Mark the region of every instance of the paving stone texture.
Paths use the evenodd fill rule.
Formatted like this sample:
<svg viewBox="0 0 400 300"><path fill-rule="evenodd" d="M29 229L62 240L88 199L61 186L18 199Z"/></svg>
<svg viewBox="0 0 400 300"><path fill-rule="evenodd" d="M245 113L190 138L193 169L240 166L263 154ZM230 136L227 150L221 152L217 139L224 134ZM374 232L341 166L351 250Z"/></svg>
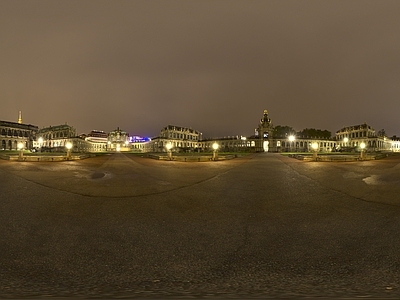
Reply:
<svg viewBox="0 0 400 300"><path fill-rule="evenodd" d="M192 163L153 160L126 154L106 155L79 161L51 162L13 162L0 160L0 298L68 298L283 298L316 297L341 298L400 298L400 158L392 157L377 161L337 162L303 162L277 154L263 153L226 161Z"/></svg>

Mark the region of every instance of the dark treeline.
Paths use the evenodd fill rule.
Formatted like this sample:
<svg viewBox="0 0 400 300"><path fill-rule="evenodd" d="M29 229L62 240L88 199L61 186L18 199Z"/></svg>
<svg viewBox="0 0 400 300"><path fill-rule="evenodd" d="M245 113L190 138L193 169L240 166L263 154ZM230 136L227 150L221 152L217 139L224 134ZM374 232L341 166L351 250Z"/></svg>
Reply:
<svg viewBox="0 0 400 300"><path fill-rule="evenodd" d="M331 138L331 132L327 130L324 130L312 128L307 128L297 132L296 130L289 126L283 126L279 125L274 128L274 138L285 138L291 135L293 135L299 138L310 138L323 139L327 139Z"/></svg>

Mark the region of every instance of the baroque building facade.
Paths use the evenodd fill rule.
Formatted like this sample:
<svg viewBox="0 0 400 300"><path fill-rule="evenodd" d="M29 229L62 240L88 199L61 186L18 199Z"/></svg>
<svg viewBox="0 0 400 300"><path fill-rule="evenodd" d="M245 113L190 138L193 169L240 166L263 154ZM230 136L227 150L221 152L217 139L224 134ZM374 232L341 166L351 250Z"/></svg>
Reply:
<svg viewBox="0 0 400 300"><path fill-rule="evenodd" d="M18 144L22 144L24 149L33 149L33 144L39 127L29 124L24 124L22 121L22 113L23 112L19 111L18 122L0 121L0 150L18 150Z"/></svg>
<svg viewBox="0 0 400 300"><path fill-rule="evenodd" d="M108 134L106 132L97 130L92 130L90 133L84 136L84 140L87 141L91 148L90 152L103 152L107 151Z"/></svg>
<svg viewBox="0 0 400 300"><path fill-rule="evenodd" d="M117 129L110 132L107 137L107 151L115 152L126 151L130 151L130 143L129 134L125 131L121 130L118 126Z"/></svg>
<svg viewBox="0 0 400 300"><path fill-rule="evenodd" d="M65 124L60 125L52 126L41 128L37 133L37 137L35 143L35 148L43 152L48 151L55 152L64 151L66 145L68 141L74 144L74 149L76 152L78 144L76 140L76 129L72 126Z"/></svg>
<svg viewBox="0 0 400 300"><path fill-rule="evenodd" d="M33 144L36 137L36 134L38 130L38 127L30 124L25 124L16 122L0 121L0 135L1 145L0 143L1 150L18 150L18 144L21 143L23 144L25 149L29 149L33 148Z"/></svg>
<svg viewBox="0 0 400 300"><path fill-rule="evenodd" d="M201 132L188 127L169 125L161 129L159 135L151 139L131 135L119 128L108 133L101 131L94 130L87 134L77 136L75 128L67 124L45 127L40 129L36 126L22 123L22 115L19 111L18 122L0 121L0 132L1 150L18 150L18 144L22 143L25 149L37 148L42 151L65 152L67 143L71 142L73 146L72 152L117 152L121 151L140 152L167 152L166 146L171 145L173 152L213 152L213 144L218 143L219 151L234 152L313 152L311 145L318 144L318 152L347 151L359 151L361 143L365 143L365 151L391 151L400 152L400 138L390 138L386 136L383 130L377 133L373 128L365 123L358 125L344 127L336 132L335 136L330 138L320 138L313 136L300 136L292 135L275 136L274 126L267 110L265 110L252 136L233 136L217 138L204 138Z"/></svg>
<svg viewBox="0 0 400 300"><path fill-rule="evenodd" d="M340 148L345 149L352 149L358 147L363 143L364 143L366 147L366 151L398 151L398 144L396 140L393 140L385 136L384 132L377 133L372 127L365 123L359 125L344 127L336 132L336 139L338 142Z"/></svg>
<svg viewBox="0 0 400 300"><path fill-rule="evenodd" d="M198 131L188 127L184 127L172 125L168 125L161 129L159 136L152 139L145 144L144 143L143 152L164 152L166 145L170 143L172 147L173 151L194 151L198 149L200 141L202 140L202 133Z"/></svg>

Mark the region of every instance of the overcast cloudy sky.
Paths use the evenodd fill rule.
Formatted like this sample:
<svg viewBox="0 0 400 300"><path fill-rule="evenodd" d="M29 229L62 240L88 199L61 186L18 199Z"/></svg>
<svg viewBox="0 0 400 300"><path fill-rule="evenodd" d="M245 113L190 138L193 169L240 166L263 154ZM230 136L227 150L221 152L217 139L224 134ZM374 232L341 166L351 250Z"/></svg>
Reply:
<svg viewBox="0 0 400 300"><path fill-rule="evenodd" d="M155 136L167 124L190 127L201 131L205 137L236 135L252 135L266 108L275 125L289 125L298 130L313 127L334 132L343 127L366 122L377 130L384 128L388 135L400 135L399 101L400 89L400 1L253 1L249 0L203 1L119 1L0 0L0 120L17 121L19 109L23 111L23 121L41 127L67 123L75 127L78 133L86 133L93 129L109 131L119 127L134 135Z"/></svg>

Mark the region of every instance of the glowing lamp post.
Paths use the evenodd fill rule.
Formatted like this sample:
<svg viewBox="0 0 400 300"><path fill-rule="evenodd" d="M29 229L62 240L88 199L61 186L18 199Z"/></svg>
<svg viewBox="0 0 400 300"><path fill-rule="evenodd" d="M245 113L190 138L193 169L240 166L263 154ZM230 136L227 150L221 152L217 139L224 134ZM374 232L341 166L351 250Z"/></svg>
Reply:
<svg viewBox="0 0 400 300"><path fill-rule="evenodd" d="M345 147L349 146L347 144L349 140L346 136L343 140L343 141L345 145Z"/></svg>
<svg viewBox="0 0 400 300"><path fill-rule="evenodd" d="M38 140L39 144L39 147L40 151L41 151L43 143L43 138L41 137L40 136Z"/></svg>
<svg viewBox="0 0 400 300"><path fill-rule="evenodd" d="M295 136L291 135L290 135L288 139L289 139L290 145L290 151L292 151L292 145L295 139Z"/></svg>
<svg viewBox="0 0 400 300"><path fill-rule="evenodd" d="M215 161L216 159L217 161L218 155L217 151L219 147L218 143L215 142L215 144L214 142L212 146L213 150L213 155L212 159Z"/></svg>
<svg viewBox="0 0 400 300"><path fill-rule="evenodd" d="M22 142L19 142L17 146L17 147L19 151L19 160L23 160L23 150L24 146Z"/></svg>
<svg viewBox="0 0 400 300"><path fill-rule="evenodd" d="M66 155L67 160L70 160L71 158L71 150L73 146L71 142L67 142L65 146L67 149L67 157Z"/></svg>
<svg viewBox="0 0 400 300"><path fill-rule="evenodd" d="M317 154L318 148L318 144L319 143L315 142L311 145L313 152L313 160L316 161L317 161Z"/></svg>
<svg viewBox="0 0 400 300"><path fill-rule="evenodd" d="M366 146L366 145L363 141L360 145L361 150L360 155L360 159L363 160L364 158L364 150Z"/></svg>
<svg viewBox="0 0 400 300"><path fill-rule="evenodd" d="M167 150L168 159L171 160L172 160L172 143L170 142L168 143L167 143L165 147Z"/></svg>

